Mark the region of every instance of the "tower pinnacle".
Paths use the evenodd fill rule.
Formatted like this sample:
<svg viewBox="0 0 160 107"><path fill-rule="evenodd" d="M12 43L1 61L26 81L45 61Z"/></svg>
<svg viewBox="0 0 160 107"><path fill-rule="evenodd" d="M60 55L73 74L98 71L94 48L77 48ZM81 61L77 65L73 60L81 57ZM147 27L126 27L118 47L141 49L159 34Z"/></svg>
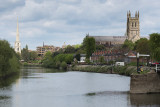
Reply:
<svg viewBox="0 0 160 107"><path fill-rule="evenodd" d="M21 53L21 44L19 38L19 30L18 17L17 18L17 30L16 35L15 48L15 52L17 53Z"/></svg>

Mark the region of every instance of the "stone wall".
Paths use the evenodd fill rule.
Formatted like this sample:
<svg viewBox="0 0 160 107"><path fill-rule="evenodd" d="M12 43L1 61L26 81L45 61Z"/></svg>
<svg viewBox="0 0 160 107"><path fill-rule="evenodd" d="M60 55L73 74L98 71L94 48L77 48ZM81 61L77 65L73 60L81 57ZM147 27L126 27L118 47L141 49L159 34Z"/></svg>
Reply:
<svg viewBox="0 0 160 107"><path fill-rule="evenodd" d="M130 91L130 93L155 93L159 92L160 94L160 74L157 73L153 71L151 72L150 72L146 74L135 74L131 75Z"/></svg>

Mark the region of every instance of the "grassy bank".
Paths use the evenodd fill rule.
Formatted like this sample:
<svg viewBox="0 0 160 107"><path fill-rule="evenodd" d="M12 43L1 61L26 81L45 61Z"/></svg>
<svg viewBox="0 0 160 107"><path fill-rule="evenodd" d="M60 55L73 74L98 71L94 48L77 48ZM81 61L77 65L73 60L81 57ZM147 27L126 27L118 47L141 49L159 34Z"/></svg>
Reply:
<svg viewBox="0 0 160 107"><path fill-rule="evenodd" d="M89 72L104 73L113 74L117 74L129 76L133 73L136 74L137 73L136 70L137 68L134 66L109 66L105 65L101 66L102 65L95 65L97 66L93 65L84 65L86 66L80 65L74 65L76 66L72 67L72 70L75 71L80 71ZM147 72L149 72L145 70L145 71L142 72L142 74Z"/></svg>

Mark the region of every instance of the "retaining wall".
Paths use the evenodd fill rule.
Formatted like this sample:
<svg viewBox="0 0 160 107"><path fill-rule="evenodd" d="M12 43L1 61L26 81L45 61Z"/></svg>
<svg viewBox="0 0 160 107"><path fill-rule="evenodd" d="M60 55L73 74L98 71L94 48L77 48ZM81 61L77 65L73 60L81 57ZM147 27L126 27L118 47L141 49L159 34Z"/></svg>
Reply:
<svg viewBox="0 0 160 107"><path fill-rule="evenodd" d="M146 74L137 74L131 75L130 91L130 93L160 93L160 74L157 73L153 71L150 72Z"/></svg>

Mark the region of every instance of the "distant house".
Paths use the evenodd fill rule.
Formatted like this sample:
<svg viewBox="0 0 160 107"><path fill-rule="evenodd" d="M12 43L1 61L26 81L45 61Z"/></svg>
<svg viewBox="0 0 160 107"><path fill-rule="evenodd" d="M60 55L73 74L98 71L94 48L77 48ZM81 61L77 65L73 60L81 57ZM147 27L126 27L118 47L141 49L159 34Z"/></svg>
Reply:
<svg viewBox="0 0 160 107"><path fill-rule="evenodd" d="M56 47L52 45L44 45L42 46L38 46L37 48L37 52L38 56L43 56L46 52L50 51L51 52L55 52L59 50L60 48L61 47Z"/></svg>
<svg viewBox="0 0 160 107"><path fill-rule="evenodd" d="M133 51L129 51L129 52L125 54L125 59L124 60L126 63L135 62L137 61L136 55L137 53Z"/></svg>
<svg viewBox="0 0 160 107"><path fill-rule="evenodd" d="M121 52L117 50L111 50L113 51L109 50L111 51L96 51L92 54L91 58L91 62L92 60L94 62L99 61L100 57L103 56L105 61L107 62L112 61L122 60L121 61L123 60L123 56L122 52Z"/></svg>
<svg viewBox="0 0 160 107"><path fill-rule="evenodd" d="M86 59L86 54L80 54L80 63L84 63Z"/></svg>

